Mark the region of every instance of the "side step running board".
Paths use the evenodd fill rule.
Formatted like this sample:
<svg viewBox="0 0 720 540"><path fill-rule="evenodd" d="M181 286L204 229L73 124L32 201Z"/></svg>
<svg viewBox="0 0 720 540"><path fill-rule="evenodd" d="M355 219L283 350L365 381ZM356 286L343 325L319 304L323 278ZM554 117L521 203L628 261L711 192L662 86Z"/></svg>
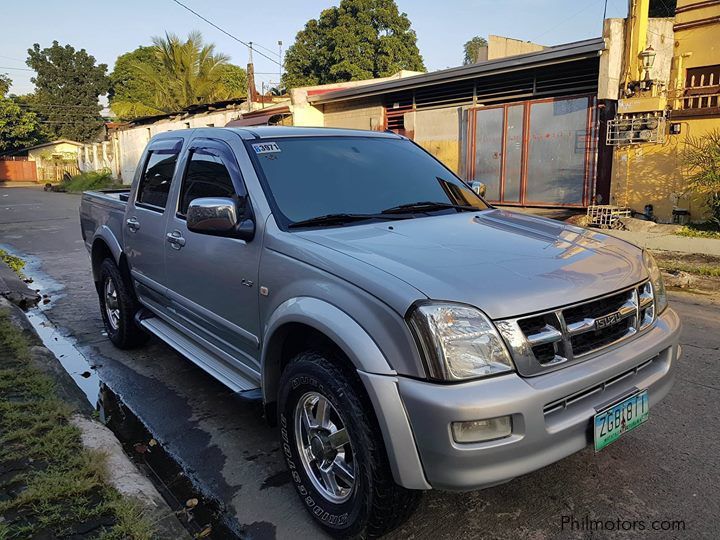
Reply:
<svg viewBox="0 0 720 540"><path fill-rule="evenodd" d="M258 385L246 377L238 370L231 367L226 361L199 345L159 317L155 316L146 318L142 316L135 317L139 325L152 334L156 336L235 392L242 393L248 392L247 397L252 399L253 391L259 391Z"/></svg>

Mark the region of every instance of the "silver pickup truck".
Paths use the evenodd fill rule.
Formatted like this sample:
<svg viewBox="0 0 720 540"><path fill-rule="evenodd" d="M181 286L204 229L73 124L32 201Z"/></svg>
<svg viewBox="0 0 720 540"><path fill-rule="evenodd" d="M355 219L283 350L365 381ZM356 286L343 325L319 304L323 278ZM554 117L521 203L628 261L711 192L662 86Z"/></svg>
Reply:
<svg viewBox="0 0 720 540"><path fill-rule="evenodd" d="M152 138L145 150L129 192L85 192L80 209L82 234L90 255L107 336L121 349L140 345L152 333L237 393L263 401L269 422L277 422L287 464L302 502L322 527L335 536L375 536L394 528L411 514L423 489L468 490L496 485L540 468L591 445L598 451L648 419L648 412L672 387L681 321L668 305L661 274L650 254L613 237L558 222L493 208L443 165L410 140L390 133L277 127L244 129L207 128L165 133Z"/></svg>

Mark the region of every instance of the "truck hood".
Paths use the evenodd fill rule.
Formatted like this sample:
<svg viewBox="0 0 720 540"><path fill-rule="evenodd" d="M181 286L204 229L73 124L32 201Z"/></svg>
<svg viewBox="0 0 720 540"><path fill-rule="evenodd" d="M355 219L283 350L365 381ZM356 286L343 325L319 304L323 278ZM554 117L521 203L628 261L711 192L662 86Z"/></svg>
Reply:
<svg viewBox="0 0 720 540"><path fill-rule="evenodd" d="M301 232L304 238L384 271L407 283L431 299L466 303L478 307L493 319L513 317L582 301L633 285L647 276L640 249L614 237L548 219L495 209L473 212Z"/></svg>

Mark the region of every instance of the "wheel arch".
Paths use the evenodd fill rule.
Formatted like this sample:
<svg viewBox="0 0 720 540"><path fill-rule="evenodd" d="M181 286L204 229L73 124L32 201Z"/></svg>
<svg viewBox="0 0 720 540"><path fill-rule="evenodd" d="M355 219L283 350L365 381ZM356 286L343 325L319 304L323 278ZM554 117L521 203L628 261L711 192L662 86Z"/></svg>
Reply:
<svg viewBox="0 0 720 540"><path fill-rule="evenodd" d="M409 422L397 388L396 372L390 366L377 345L359 323L335 306L319 299L304 297L289 300L279 306L270 318L264 336L261 360L263 382L262 386L266 417L271 424L275 420L280 377L285 366L305 344L319 343L320 347L329 347L342 354L336 356L344 360L344 367L354 372L353 376L358 376L359 387L364 391L373 415L380 429L393 476L397 483L409 489L429 489L430 485L426 481Z"/></svg>
<svg viewBox="0 0 720 540"><path fill-rule="evenodd" d="M107 258L111 258L118 267L123 278L132 290L132 283L127 259L116 237L106 225L100 227L94 236L91 249L91 261L93 278L97 286L100 280L100 267L103 261Z"/></svg>
<svg viewBox="0 0 720 540"><path fill-rule="evenodd" d="M390 366L377 345L362 327L346 313L328 302L313 297L301 297L288 300L277 307L269 319L264 335L261 359L263 386L263 396L265 403L273 403L277 400L278 383L284 367L300 346L316 343L335 349L345 357L353 369L373 373L391 375L397 374Z"/></svg>

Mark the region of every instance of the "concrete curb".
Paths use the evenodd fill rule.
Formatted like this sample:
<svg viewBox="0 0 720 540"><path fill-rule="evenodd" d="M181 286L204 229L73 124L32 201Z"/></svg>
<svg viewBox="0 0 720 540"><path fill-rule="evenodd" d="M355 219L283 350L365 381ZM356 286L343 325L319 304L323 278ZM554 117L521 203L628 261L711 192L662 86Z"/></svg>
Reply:
<svg viewBox="0 0 720 540"><path fill-rule="evenodd" d="M41 340L22 310L7 299L0 296L0 309L9 309L11 321L31 338L31 363L55 380L58 397L71 405L76 412L72 418L72 423L80 429L83 445L90 450L100 451L107 456L107 481L122 495L136 501L142 508L144 513L157 530L155 538L166 539L190 539L191 535L181 524L174 512L151 482L130 459L125 453L120 442L112 431L99 422L91 418L93 410L83 393L50 350L43 346Z"/></svg>
<svg viewBox="0 0 720 540"><path fill-rule="evenodd" d="M13 303L24 309L34 306L40 301L40 296L34 291L27 286L27 285L4 261L0 260L0 295L5 297Z"/></svg>

